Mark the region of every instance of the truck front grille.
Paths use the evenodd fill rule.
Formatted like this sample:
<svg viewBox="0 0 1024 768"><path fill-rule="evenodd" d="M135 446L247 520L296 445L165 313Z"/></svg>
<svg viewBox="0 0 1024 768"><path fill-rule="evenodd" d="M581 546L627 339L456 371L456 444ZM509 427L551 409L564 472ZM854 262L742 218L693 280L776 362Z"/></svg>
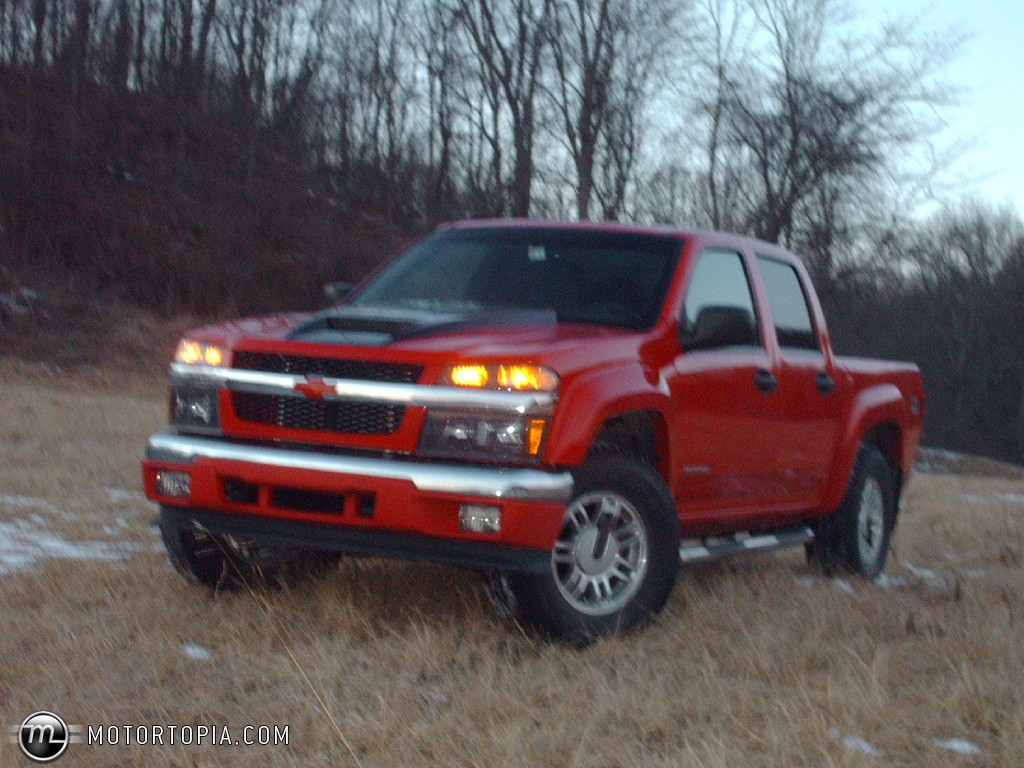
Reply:
<svg viewBox="0 0 1024 768"><path fill-rule="evenodd" d="M304 430L311 430L352 434L391 434L398 430L405 413L405 406L393 404L319 400L313 400L302 397L271 395L236 391L233 395L234 410L239 419L248 422Z"/></svg>
<svg viewBox="0 0 1024 768"><path fill-rule="evenodd" d="M416 383L423 371L423 366L397 363L326 358L243 351L234 352L233 367L239 369L303 375L313 374L320 377L396 383Z"/></svg>

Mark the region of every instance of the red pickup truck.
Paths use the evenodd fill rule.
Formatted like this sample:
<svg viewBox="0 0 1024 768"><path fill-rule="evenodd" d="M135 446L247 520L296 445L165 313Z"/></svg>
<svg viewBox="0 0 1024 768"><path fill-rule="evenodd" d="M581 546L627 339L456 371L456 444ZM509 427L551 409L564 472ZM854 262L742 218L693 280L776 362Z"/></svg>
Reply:
<svg viewBox="0 0 1024 768"><path fill-rule="evenodd" d="M882 572L906 481L919 444L924 394L915 365L835 357L808 273L793 255L771 244L727 234L601 224L485 221L445 225L382 268L324 312L232 321L191 331L180 343L170 370L170 428L150 438L143 467L145 491L160 507L159 525L172 563L186 576L214 589L256 579L275 584L318 571L342 553L430 560L479 570L499 612L556 636L578 640L629 629L656 613L666 602L680 563L804 543L811 563L872 578Z"/></svg>

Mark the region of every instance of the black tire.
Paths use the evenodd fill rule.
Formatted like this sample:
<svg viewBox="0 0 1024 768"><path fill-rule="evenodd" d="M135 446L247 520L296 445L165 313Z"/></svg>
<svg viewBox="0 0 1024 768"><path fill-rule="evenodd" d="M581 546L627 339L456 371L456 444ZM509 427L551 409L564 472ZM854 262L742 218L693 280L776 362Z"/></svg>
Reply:
<svg viewBox="0 0 1024 768"><path fill-rule="evenodd" d="M858 451L847 492L838 510L818 522L815 541L807 547L808 561L828 574L848 573L872 580L884 570L896 519L897 489L892 467L878 448L871 445L862 445Z"/></svg>
<svg viewBox="0 0 1024 768"><path fill-rule="evenodd" d="M670 593L679 567L679 521L668 488L652 467L628 455L597 455L574 472L575 489L573 498L567 506L562 531L551 555L550 568L539 574L487 574L485 585L499 615L531 627L553 637L584 645L603 635L624 633L642 624L662 609Z"/></svg>
<svg viewBox="0 0 1024 768"><path fill-rule="evenodd" d="M233 590L248 586L276 588L293 585L305 579L322 574L338 561L337 554L306 548L263 544L238 540L206 531L196 527L188 528L161 521L160 529L169 560L176 570L189 580L214 590Z"/></svg>

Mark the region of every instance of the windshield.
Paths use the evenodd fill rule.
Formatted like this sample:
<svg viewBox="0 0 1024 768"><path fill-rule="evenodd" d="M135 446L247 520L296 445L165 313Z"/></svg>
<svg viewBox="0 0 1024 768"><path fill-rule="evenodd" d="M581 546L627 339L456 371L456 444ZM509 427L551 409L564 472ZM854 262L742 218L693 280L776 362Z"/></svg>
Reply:
<svg viewBox="0 0 1024 768"><path fill-rule="evenodd" d="M355 296L350 304L458 313L512 309L552 309L560 322L585 323L640 329L651 327L656 319L682 244L678 238L669 236L546 228L498 228L453 229L435 233L406 252Z"/></svg>

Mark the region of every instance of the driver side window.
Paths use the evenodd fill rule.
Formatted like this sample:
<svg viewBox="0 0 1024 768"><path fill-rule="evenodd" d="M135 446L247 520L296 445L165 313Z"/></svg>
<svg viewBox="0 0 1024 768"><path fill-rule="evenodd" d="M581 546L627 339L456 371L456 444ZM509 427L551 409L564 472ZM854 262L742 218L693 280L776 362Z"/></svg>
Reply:
<svg viewBox="0 0 1024 768"><path fill-rule="evenodd" d="M691 333L695 331L698 319L703 311L720 308L745 311L756 328L756 314L749 282L741 255L737 252L723 249L708 249L701 253L693 270L685 298L683 324L686 331Z"/></svg>

